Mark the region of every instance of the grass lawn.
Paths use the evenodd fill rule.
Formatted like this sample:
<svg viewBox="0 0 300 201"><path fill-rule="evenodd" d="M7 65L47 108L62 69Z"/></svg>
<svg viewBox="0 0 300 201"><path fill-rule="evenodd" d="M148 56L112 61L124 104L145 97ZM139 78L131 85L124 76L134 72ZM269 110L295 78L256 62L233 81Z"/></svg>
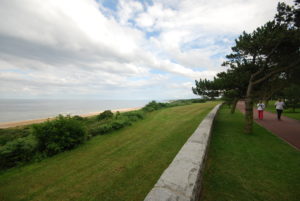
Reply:
<svg viewBox="0 0 300 201"><path fill-rule="evenodd" d="M176 154L188 138L194 131L204 117L218 102L209 102L169 108L156 111L148 114L146 118L135 123L134 125L109 134L95 137L86 143L71 151L65 152L39 162L34 163L21 167L14 168L0 173L0 201L7 201L20 200L23 201L29 200L44 201L56 200L67 201L90 201L94 200L101 201L141 201L151 189L164 170L173 159Z"/></svg>
<svg viewBox="0 0 300 201"><path fill-rule="evenodd" d="M282 114L284 116L285 116L295 119L300 120L300 108L296 108L294 113L292 110L292 108L287 108L286 110L285 108ZM273 112L271 113L276 113L276 110L274 105L276 101L269 101L268 108L267 106L266 111Z"/></svg>
<svg viewBox="0 0 300 201"><path fill-rule="evenodd" d="M229 109L223 107L219 112L215 123L204 176L203 192L201 201L296 201L300 201L300 152L293 148L263 128L256 124L254 126L254 134L250 135L243 134L243 128L244 118L240 112L233 115L229 115Z"/></svg>

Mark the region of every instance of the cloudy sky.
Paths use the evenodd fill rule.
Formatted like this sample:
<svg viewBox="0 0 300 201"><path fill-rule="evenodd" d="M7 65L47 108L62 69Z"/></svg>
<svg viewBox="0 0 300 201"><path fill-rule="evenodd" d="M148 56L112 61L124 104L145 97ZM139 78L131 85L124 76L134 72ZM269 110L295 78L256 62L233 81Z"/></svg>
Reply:
<svg viewBox="0 0 300 201"><path fill-rule="evenodd" d="M226 54L230 53L230 47L234 44L234 40L243 30L250 32L274 17L278 1L272 0L141 0L0 0L0 98L64 98L97 99L166 99L195 97L191 90L195 79L204 78L210 79L217 73L226 69L220 66ZM291 4L293 1L284 1Z"/></svg>

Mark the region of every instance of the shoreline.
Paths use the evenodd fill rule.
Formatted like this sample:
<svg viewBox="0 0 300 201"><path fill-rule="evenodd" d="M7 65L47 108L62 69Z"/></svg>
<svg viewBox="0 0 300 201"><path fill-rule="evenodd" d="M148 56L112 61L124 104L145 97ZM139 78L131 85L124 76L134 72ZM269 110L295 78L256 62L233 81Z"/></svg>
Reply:
<svg viewBox="0 0 300 201"><path fill-rule="evenodd" d="M11 128L15 127L19 127L33 124L42 123L48 120L52 120L56 118L54 117L47 117L49 118L44 118L28 120L17 121L9 122L0 122L0 129ZM118 111L121 112L126 112L138 110L142 108L143 107L136 107L132 108L125 108L110 110L114 113ZM79 114L78 116L84 117L88 117L95 116L99 114L104 111L103 109L103 111L86 113L87 114ZM75 115L70 115L73 116L77 116Z"/></svg>

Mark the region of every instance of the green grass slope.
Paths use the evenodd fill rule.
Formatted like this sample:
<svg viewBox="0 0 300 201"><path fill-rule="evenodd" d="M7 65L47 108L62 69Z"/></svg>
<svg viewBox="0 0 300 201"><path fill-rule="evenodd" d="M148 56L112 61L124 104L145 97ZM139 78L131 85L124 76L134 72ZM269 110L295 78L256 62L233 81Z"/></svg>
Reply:
<svg viewBox="0 0 300 201"><path fill-rule="evenodd" d="M185 106L174 107L160 110L150 113L145 119L135 123L134 125L112 133L107 135L99 136L92 139L85 144L72 151L65 152L39 162L30 164L25 166L11 169L0 173L0 200L11 201L18 200L25 201L29 200L44 201L56 200L71 201L90 201L94 200L101 201L141 201L151 189L164 170L173 159L176 154L204 117L217 103L208 102L208 103L193 104Z"/></svg>
<svg viewBox="0 0 300 201"><path fill-rule="evenodd" d="M254 126L254 134L250 135L243 134L243 128L244 118L240 112L230 116L228 109L223 107L220 111L216 119L209 151L207 165L205 171L202 197L201 201L233 201L237 200L242 201L299 201L300 197L300 152L284 142L263 128L256 124Z"/></svg>

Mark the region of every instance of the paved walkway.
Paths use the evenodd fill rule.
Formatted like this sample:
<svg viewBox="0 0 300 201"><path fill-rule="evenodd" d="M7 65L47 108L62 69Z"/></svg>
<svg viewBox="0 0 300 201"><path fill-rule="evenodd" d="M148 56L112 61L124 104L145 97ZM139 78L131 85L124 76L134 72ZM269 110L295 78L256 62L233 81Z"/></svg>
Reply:
<svg viewBox="0 0 300 201"><path fill-rule="evenodd" d="M300 121L283 116L281 116L281 121L277 121L277 114L272 113L265 111L264 112L264 119L259 121L258 117L257 112L258 111L254 110L254 118L255 122L259 124L288 143L292 146L299 150L300 150ZM240 111L244 113L245 111L245 106L244 102L240 101L239 103L238 101L237 107Z"/></svg>

